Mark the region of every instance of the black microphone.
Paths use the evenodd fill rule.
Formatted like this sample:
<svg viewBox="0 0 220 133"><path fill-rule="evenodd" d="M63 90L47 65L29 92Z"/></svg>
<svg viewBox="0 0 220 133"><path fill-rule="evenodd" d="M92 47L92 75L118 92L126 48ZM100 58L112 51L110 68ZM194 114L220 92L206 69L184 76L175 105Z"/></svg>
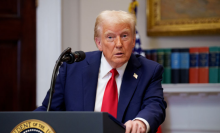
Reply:
<svg viewBox="0 0 220 133"><path fill-rule="evenodd" d="M67 62L69 64L71 64L75 62L79 62L85 59L86 56L84 52L82 51L75 51L74 53L70 52L64 55L64 58L63 56L62 61Z"/></svg>
<svg viewBox="0 0 220 133"><path fill-rule="evenodd" d="M51 104L52 102L52 98L54 91L55 83L57 76L58 70L60 66L63 63L61 62L66 62L70 64L75 63L73 62L78 62L84 60L86 56L84 52L82 51L77 51L73 53L71 52L71 48L68 47L68 48L63 51L56 62L53 72L51 82L50 90L50 94L48 103L47 112L50 111Z"/></svg>

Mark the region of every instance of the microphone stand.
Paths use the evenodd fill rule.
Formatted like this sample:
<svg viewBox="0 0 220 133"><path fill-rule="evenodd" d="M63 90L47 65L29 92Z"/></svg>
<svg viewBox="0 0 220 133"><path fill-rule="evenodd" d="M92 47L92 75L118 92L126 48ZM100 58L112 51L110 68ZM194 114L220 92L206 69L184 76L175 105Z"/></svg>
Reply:
<svg viewBox="0 0 220 133"><path fill-rule="evenodd" d="M55 83L56 81L57 75L59 68L63 61L65 61L69 59L69 57L65 57L65 53L66 54L71 52L71 48L69 47L63 51L57 60L54 68L53 71L51 82L50 89L50 93L48 105L47 110L48 113L50 110L52 100L52 96L54 92Z"/></svg>

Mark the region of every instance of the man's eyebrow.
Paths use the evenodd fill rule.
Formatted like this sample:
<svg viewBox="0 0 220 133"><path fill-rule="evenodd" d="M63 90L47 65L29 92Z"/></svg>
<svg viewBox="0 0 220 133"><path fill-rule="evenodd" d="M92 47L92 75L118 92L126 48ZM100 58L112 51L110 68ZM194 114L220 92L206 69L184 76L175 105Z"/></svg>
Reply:
<svg viewBox="0 0 220 133"><path fill-rule="evenodd" d="M122 30L122 32L129 32L131 30L129 29L126 29Z"/></svg>
<svg viewBox="0 0 220 133"><path fill-rule="evenodd" d="M131 31L128 29L124 29L121 33L121 34L125 33L129 33Z"/></svg>
<svg viewBox="0 0 220 133"><path fill-rule="evenodd" d="M111 34L111 35L116 34L112 31L109 30L104 33L105 36Z"/></svg>
<svg viewBox="0 0 220 133"><path fill-rule="evenodd" d="M111 31L107 31L104 33L105 35L109 34L113 34L115 33Z"/></svg>
<svg viewBox="0 0 220 133"><path fill-rule="evenodd" d="M129 29L123 29L121 33L119 34L127 33L131 30ZM105 35L112 34L116 34L112 31L107 31L103 34Z"/></svg>

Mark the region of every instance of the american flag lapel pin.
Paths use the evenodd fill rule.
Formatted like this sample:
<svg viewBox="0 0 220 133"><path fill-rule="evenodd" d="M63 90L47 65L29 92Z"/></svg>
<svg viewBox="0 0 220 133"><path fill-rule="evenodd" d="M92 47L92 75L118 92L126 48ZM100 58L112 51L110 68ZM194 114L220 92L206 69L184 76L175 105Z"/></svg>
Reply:
<svg viewBox="0 0 220 133"><path fill-rule="evenodd" d="M137 79L138 77L138 76L135 72L133 76L133 77Z"/></svg>

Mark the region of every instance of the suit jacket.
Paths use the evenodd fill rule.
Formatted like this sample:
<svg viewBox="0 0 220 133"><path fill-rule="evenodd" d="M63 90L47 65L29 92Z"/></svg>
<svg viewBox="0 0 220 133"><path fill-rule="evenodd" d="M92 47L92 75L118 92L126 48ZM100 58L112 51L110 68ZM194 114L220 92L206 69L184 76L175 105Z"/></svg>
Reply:
<svg viewBox="0 0 220 133"><path fill-rule="evenodd" d="M143 118L149 122L150 128L150 132L154 133L162 122L164 121L165 117L166 102L164 101L163 94L163 89L161 86L163 67L159 64L153 61L147 59L139 55L134 55L132 54L129 60L123 76L120 93L118 105L117 118L120 122L124 123L129 120L133 120L134 118L139 117ZM94 111L96 94L98 76L100 64L101 57L102 53L99 51L95 51L86 53L86 57L83 61L70 64L63 63L60 68L58 76L56 80L55 90L51 106L51 110L58 111ZM45 111L47 107L49 96L49 91L46 97L43 102L41 106L36 109L36 111ZM137 79L133 76L135 72L138 76Z"/></svg>

